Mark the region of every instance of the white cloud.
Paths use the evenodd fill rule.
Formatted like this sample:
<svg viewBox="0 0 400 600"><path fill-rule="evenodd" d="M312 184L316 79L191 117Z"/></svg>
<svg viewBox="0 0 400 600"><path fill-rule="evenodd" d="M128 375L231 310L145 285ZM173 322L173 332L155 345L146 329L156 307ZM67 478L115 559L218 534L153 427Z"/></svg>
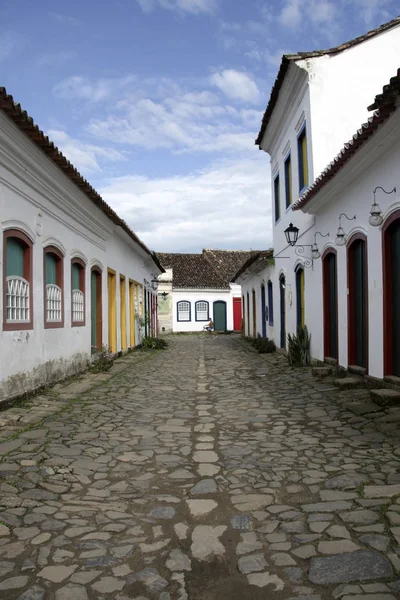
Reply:
<svg viewBox="0 0 400 600"><path fill-rule="evenodd" d="M292 28L296 28L301 24L302 16L302 4L301 0L289 0L283 8L279 16L279 20L282 25L286 27Z"/></svg>
<svg viewBox="0 0 400 600"><path fill-rule="evenodd" d="M355 4L359 7L358 12L368 26L372 24L375 19L380 18L383 20L386 20L390 18L388 13L385 8L392 4L392 0L355 0Z"/></svg>
<svg viewBox="0 0 400 600"><path fill-rule="evenodd" d="M219 0L137 0L138 3L143 12L150 13L159 7L177 13L182 16L187 15L214 14L217 10Z"/></svg>
<svg viewBox="0 0 400 600"><path fill-rule="evenodd" d="M213 74L210 78L210 82L218 88L229 98L247 103L257 104L260 100L260 93L256 83L250 76L243 72L240 72L232 69L228 69L221 72Z"/></svg>
<svg viewBox="0 0 400 600"><path fill-rule="evenodd" d="M269 177L267 158L254 150L254 155L247 159L231 160L212 164L205 170L185 176L153 179L135 176L128 176L111 180L100 191L103 197L150 247L159 251L188 252L198 252L204 247L239 249L261 249L272 245L271 207Z"/></svg>
<svg viewBox="0 0 400 600"><path fill-rule="evenodd" d="M70 162L80 171L89 173L101 170L99 163L99 159L110 161L119 161L126 160L125 156L114 149L85 143L79 140L69 137L63 130L48 130L48 136L58 147Z"/></svg>
<svg viewBox="0 0 400 600"><path fill-rule="evenodd" d="M52 91L54 95L59 98L68 99L79 98L94 102L98 102L105 99L113 93L128 84L132 82L134 78L130 76L121 78L109 79L100 79L93 81L81 76L71 76L58 83L54 86Z"/></svg>
<svg viewBox="0 0 400 600"><path fill-rule="evenodd" d="M311 18L314 23L332 23L336 16L336 7L333 3L326 0L313 0L310 5L310 10L309 14Z"/></svg>

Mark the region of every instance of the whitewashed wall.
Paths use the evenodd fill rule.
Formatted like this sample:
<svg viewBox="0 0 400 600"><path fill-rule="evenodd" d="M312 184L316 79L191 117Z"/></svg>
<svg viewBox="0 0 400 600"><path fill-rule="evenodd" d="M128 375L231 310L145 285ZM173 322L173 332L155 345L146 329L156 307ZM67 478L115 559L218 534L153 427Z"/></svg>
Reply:
<svg viewBox="0 0 400 600"><path fill-rule="evenodd" d="M1 230L18 227L33 240L33 330L17 331L0 331L0 398L15 395L74 373L85 367L91 353L90 268L95 265L102 267L103 332L103 343L108 344L107 266L117 271L117 346L120 350L119 274L125 275L127 293L126 304L128 345L129 341L129 320L128 283L129 277L143 284L144 278L153 279L153 270L159 273L157 267L146 253L134 243L122 229L116 226L4 115L0 111L0 202ZM43 264L43 248L50 244L57 245L64 254L64 328L44 329ZM71 327L71 317L70 284L71 280L70 261L76 255L86 262L85 281L86 325L82 327ZM3 270L3 243L0 247L0 262ZM0 277L0 298L3 298L3 283Z"/></svg>
<svg viewBox="0 0 400 600"><path fill-rule="evenodd" d="M208 322L197 322L195 319L195 303L202 300L209 302L209 317L213 319L213 302L221 300L226 302L227 326L227 330L233 330L233 303L232 296L230 291L213 291L206 290L202 291L198 290L192 291L178 290L174 290L173 295L173 332L190 332L201 331ZM191 303L191 321L187 322L177 321L177 303L180 301L187 301Z"/></svg>

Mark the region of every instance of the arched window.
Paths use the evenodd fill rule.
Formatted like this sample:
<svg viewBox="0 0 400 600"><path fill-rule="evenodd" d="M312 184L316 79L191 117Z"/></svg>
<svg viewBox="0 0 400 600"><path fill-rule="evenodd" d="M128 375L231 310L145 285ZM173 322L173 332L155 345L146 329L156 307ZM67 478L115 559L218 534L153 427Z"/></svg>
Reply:
<svg viewBox="0 0 400 600"><path fill-rule="evenodd" d="M195 320L198 321L209 321L209 305L208 301L197 301L195 304Z"/></svg>
<svg viewBox="0 0 400 600"><path fill-rule="evenodd" d="M33 329L32 286L32 242L29 237L19 230L10 229L4 232L3 280L4 299L3 300L5 309L3 313L3 330L10 330Z"/></svg>
<svg viewBox="0 0 400 600"><path fill-rule="evenodd" d="M63 256L60 250L54 246L47 246L44 250L44 328L55 328L64 326L63 275Z"/></svg>
<svg viewBox="0 0 400 600"><path fill-rule="evenodd" d="M305 311L304 292L305 286L304 273L304 269L301 265L296 270L296 309L297 327L304 327L305 323Z"/></svg>
<svg viewBox="0 0 400 600"><path fill-rule="evenodd" d="M85 326L85 263L79 258L73 258L71 262L71 282L72 326Z"/></svg>
<svg viewBox="0 0 400 600"><path fill-rule="evenodd" d="M273 326L274 321L273 316L273 285L271 280L269 280L267 285L268 293L268 322L270 326Z"/></svg>
<svg viewBox="0 0 400 600"><path fill-rule="evenodd" d="M191 309L190 302L186 301L179 301L177 304L177 318L178 322L190 322L191 320Z"/></svg>

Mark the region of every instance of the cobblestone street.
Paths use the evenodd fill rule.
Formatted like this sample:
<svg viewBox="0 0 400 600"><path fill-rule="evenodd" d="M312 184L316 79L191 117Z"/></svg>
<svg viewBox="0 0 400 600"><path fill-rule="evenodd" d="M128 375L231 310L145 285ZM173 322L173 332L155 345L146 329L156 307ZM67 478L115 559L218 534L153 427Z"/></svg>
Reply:
<svg viewBox="0 0 400 600"><path fill-rule="evenodd" d="M400 434L396 412L357 415L346 406L353 392L339 392L329 380L315 380L308 369L290 369L282 355L258 355L237 336L174 336L167 350L155 354L133 353L118 360L109 374L83 376L0 413L0 598L6 600L83 600L90 599L185 600L263 599L290 600L392 600L400 597Z"/></svg>

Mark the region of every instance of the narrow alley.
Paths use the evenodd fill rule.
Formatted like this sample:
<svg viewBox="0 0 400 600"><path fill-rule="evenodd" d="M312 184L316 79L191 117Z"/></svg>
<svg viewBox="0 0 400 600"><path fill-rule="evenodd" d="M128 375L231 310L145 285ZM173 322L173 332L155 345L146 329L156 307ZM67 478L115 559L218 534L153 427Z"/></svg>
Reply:
<svg viewBox="0 0 400 600"><path fill-rule="evenodd" d="M168 350L154 354L133 353L117 360L111 375L85 376L0 413L1 432L0 459L0 598L7 600L84 600L93 599L220 600L308 600L349 599L392 600L400 597L400 558L394 550L400 543L400 435L395 420L389 423L384 414L361 416L347 410L332 382L315 380L307 369L290 369L281 354L259 356L236 335L192 335L170 338Z"/></svg>

